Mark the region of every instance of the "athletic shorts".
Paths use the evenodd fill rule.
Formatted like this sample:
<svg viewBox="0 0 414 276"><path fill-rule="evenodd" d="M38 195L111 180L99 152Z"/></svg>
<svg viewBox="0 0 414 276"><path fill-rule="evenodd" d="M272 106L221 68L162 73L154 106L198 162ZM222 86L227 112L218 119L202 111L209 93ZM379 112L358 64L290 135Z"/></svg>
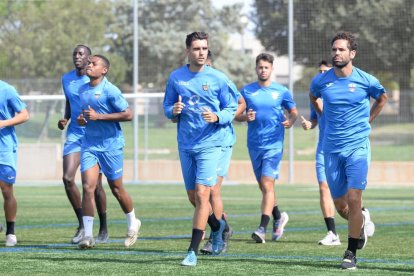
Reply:
<svg viewBox="0 0 414 276"><path fill-rule="evenodd" d="M228 147L222 147L221 150L221 157L220 157L217 169L217 176L219 176L223 177L227 175L230 164L233 148L234 147L230 146Z"/></svg>
<svg viewBox="0 0 414 276"><path fill-rule="evenodd" d="M254 172L257 180L260 183L262 177L265 176L270 177L274 179L278 179L279 175L280 165L283 153L283 149L258 150L249 149L249 153Z"/></svg>
<svg viewBox="0 0 414 276"><path fill-rule="evenodd" d="M94 151L86 150L81 151L81 173L82 173L93 167L98 164L101 172L105 175L108 180L115 180L120 178L123 174L123 149L116 149L118 150L106 151L102 152L98 151Z"/></svg>
<svg viewBox="0 0 414 276"><path fill-rule="evenodd" d="M200 149L192 150L179 150L180 162L186 190L195 190L196 184L199 184L210 187L215 185L217 181L217 171L218 161L221 157L222 153L221 147L213 147L211 148Z"/></svg>
<svg viewBox="0 0 414 276"><path fill-rule="evenodd" d="M365 190L367 183L367 178L370 161L370 145L368 139L367 143L362 147L339 153L324 153L325 157L325 167L326 175L331 194L334 199L339 198L347 194L348 190L351 189Z"/></svg>
<svg viewBox="0 0 414 276"><path fill-rule="evenodd" d="M0 151L0 180L5 183L10 184L14 184L16 179L16 171L17 155L17 151L6 151L4 152Z"/></svg>
<svg viewBox="0 0 414 276"><path fill-rule="evenodd" d="M64 156L68 155L72 153L79 152L81 151L81 138L77 139L79 140L72 141L66 140L65 145L64 143L63 156Z"/></svg>
<svg viewBox="0 0 414 276"><path fill-rule="evenodd" d="M324 160L324 152L323 152L321 143L318 143L315 156L316 173L317 177L318 183L326 182L326 178Z"/></svg>

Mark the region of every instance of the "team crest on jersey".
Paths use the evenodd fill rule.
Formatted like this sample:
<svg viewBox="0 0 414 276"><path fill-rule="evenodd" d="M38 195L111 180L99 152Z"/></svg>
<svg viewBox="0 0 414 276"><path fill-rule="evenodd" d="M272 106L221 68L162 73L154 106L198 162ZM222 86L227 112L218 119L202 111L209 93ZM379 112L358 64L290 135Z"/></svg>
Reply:
<svg viewBox="0 0 414 276"><path fill-rule="evenodd" d="M102 91L98 90L99 91L95 91L94 96L97 100L100 96Z"/></svg>
<svg viewBox="0 0 414 276"><path fill-rule="evenodd" d="M203 91L208 91L209 90L209 86L208 83L204 83L202 86Z"/></svg>
<svg viewBox="0 0 414 276"><path fill-rule="evenodd" d="M356 84L352 83L351 82L348 86L350 92L354 92L356 88Z"/></svg>
<svg viewBox="0 0 414 276"><path fill-rule="evenodd" d="M280 94L276 92L272 92L271 95L274 100L278 99L278 98Z"/></svg>

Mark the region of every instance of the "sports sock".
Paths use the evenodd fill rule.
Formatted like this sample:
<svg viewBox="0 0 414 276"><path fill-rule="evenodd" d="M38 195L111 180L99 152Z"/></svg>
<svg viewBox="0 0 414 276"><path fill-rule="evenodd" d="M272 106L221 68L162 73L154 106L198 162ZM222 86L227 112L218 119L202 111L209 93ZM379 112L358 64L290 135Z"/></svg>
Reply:
<svg viewBox="0 0 414 276"><path fill-rule="evenodd" d="M79 228L84 228L83 221L82 216L83 218L83 213L82 208L78 208L74 210L78 220L79 226Z"/></svg>
<svg viewBox="0 0 414 276"><path fill-rule="evenodd" d="M275 221L279 220L281 218L281 214L277 205L275 206L274 207L272 211L272 214Z"/></svg>
<svg viewBox="0 0 414 276"><path fill-rule="evenodd" d="M219 230L220 226L219 219L218 221L214 214L213 212L208 218L208 221L207 221L212 231L215 232Z"/></svg>
<svg viewBox="0 0 414 276"><path fill-rule="evenodd" d="M6 221L7 226L6 235L12 234L16 233L14 231L15 222L14 221L8 222L10 221Z"/></svg>
<svg viewBox="0 0 414 276"><path fill-rule="evenodd" d="M229 226L226 219L225 218L224 213L222 216L222 219L225 223L225 227L224 232L228 232L230 230L229 227Z"/></svg>
<svg viewBox="0 0 414 276"><path fill-rule="evenodd" d="M99 218L100 222L100 227L99 231L101 232L102 231L107 231L107 227L106 212L102 213L98 213Z"/></svg>
<svg viewBox="0 0 414 276"><path fill-rule="evenodd" d="M326 226L327 226L327 230L330 231L332 231L336 236L336 232L335 223L334 217L327 217L329 218L324 218Z"/></svg>
<svg viewBox="0 0 414 276"><path fill-rule="evenodd" d="M270 220L270 217L267 215L262 214L261 218L260 227L262 227L266 230L268 224Z"/></svg>
<svg viewBox="0 0 414 276"><path fill-rule="evenodd" d="M134 209L132 209L132 211L126 214L128 229L133 229L135 227L136 223L136 218Z"/></svg>
<svg viewBox="0 0 414 276"><path fill-rule="evenodd" d="M85 237L93 237L93 225L94 217L88 216L83 216L83 222L85 234Z"/></svg>
<svg viewBox="0 0 414 276"><path fill-rule="evenodd" d="M349 251L353 252L353 253L356 258L356 253L358 245L359 239L357 238L348 237L348 246L347 250L351 250Z"/></svg>
<svg viewBox="0 0 414 276"><path fill-rule="evenodd" d="M192 232L192 236L190 245L188 249L188 251L193 251L197 254L198 253L199 245L202 239L203 234L203 230L193 228Z"/></svg>

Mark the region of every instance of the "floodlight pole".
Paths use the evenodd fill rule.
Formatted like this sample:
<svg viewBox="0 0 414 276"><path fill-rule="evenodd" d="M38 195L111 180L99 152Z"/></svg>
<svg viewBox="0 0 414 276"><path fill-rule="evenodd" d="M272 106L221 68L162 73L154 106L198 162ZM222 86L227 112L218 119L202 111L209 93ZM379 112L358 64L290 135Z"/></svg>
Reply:
<svg viewBox="0 0 414 276"><path fill-rule="evenodd" d="M293 18L293 0L289 0L288 7L288 46L289 68L289 89L292 94L292 99L294 94L293 90L294 86L293 71L294 53L294 49ZM291 185L294 181L294 131L293 126L289 130L289 176L288 181Z"/></svg>
<svg viewBox="0 0 414 276"><path fill-rule="evenodd" d="M138 45L139 47L138 40L138 0L133 0L133 92L135 95L133 102L134 104L134 116L133 120L134 138L134 149L133 172L133 182L138 182L139 176L138 170L139 162L139 124L138 103L137 98L138 90L139 72L138 64L139 66L138 59Z"/></svg>

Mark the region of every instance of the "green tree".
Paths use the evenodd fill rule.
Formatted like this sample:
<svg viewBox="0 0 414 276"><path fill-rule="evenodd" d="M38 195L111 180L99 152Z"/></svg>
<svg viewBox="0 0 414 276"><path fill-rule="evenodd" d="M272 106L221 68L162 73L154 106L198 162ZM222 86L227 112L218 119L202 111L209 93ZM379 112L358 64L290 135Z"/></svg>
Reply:
<svg viewBox="0 0 414 276"><path fill-rule="evenodd" d="M411 109L411 95L410 84L414 82L411 79L411 71L414 65L414 6L410 0L357 0L335 1L316 0L302 1L294 0L294 35L295 61L303 65L315 67L319 60L329 56L330 46L330 40L337 31L344 30L351 31L357 35L359 45L355 61L355 65L365 70L381 76L392 74L392 78L397 82L401 92L400 101L400 115L412 121L413 115ZM256 30L257 36L266 48L282 55L288 54L287 44L288 25L287 14L288 0L256 0L256 15L258 20Z"/></svg>
<svg viewBox="0 0 414 276"><path fill-rule="evenodd" d="M139 0L139 83L145 88L163 89L170 72L186 62L185 51L185 38L187 34L196 31L204 31L210 34L210 40L209 44L214 54L215 58L220 64L219 68L240 86L247 80L246 76L251 76L252 67L239 66L235 64L249 64L251 58L240 51L230 50L231 46L228 42L229 34L238 32L242 24L239 19L239 14L241 10L241 5L234 5L220 9L215 8L209 0L196 1L192 0ZM112 35L113 41L110 51L123 56L128 62L128 83L132 83L133 38L131 1L117 1L115 12L115 20L109 26L109 31Z"/></svg>

